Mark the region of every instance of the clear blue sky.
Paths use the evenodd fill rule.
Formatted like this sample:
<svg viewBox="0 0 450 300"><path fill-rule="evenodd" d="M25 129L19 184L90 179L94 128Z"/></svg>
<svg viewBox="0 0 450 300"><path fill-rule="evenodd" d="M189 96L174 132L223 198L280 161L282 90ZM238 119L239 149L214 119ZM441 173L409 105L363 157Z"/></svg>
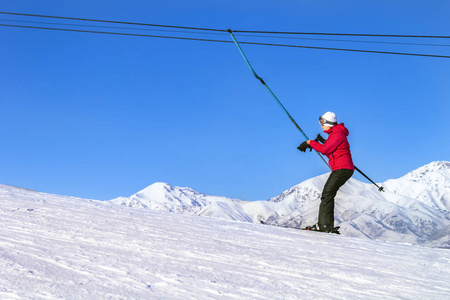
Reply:
<svg viewBox="0 0 450 300"><path fill-rule="evenodd" d="M204 193L248 200L265 200L309 178L328 172L326 165L313 153L300 153L296 148L304 139L259 82L253 77L233 44L213 43L0 27L2 45L0 49L0 183L51 193L103 200L130 195L159 180L177 186L188 186ZM349 139L355 164L377 182L399 177L416 168L435 160L450 160L450 136L448 132L450 104L450 59L242 45L255 70L265 80L309 137L314 138L320 131L318 116L333 110L350 131ZM243 30L430 35L450 35L450 1L293 1L178 1L170 0L134 1L53 1L0 1L2 11L171 25ZM313 46L450 55L450 47L376 44L283 39L275 42ZM385 41L430 43L450 45L450 40L421 40L383 39ZM3 20L32 20L28 18L0 15L1 23L28 25ZM228 35L200 35L199 38L230 39ZM32 21L68 23L63 20L36 19ZM349 37L314 37L325 39L349 40ZM169 34L149 31L143 34Z"/></svg>

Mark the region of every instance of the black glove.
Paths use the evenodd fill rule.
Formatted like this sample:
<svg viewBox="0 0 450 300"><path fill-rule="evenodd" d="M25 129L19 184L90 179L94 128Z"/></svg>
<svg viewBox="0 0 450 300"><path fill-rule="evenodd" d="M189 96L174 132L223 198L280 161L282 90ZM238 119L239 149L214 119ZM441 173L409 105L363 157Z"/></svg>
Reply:
<svg viewBox="0 0 450 300"><path fill-rule="evenodd" d="M318 134L315 140L316 141L322 143L322 144L325 143L326 140L319 134Z"/></svg>
<svg viewBox="0 0 450 300"><path fill-rule="evenodd" d="M306 151L309 147L311 152L312 150L312 149L310 145L305 141L306 142L304 142L297 147L298 150L302 152L306 152Z"/></svg>

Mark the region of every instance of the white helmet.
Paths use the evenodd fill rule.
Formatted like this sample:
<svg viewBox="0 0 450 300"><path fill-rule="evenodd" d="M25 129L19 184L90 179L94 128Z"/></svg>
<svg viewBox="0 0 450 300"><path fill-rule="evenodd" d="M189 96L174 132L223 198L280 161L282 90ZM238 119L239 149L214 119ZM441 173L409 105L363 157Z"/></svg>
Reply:
<svg viewBox="0 0 450 300"><path fill-rule="evenodd" d="M329 127L332 127L337 124L337 119L335 113L331 112L326 112L325 114L319 117L319 123L323 125L325 125Z"/></svg>

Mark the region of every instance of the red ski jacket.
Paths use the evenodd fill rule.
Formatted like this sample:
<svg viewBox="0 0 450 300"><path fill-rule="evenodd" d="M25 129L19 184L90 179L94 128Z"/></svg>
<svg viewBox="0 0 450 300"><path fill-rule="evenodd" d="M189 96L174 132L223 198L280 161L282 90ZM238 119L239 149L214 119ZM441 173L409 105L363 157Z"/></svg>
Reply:
<svg viewBox="0 0 450 300"><path fill-rule="evenodd" d="M350 150L350 146L348 142L347 137L349 133L348 129L344 126L344 122L334 126L330 129L324 132L329 135L328 139L322 144L313 140L310 141L310 146L315 150L319 152L328 157L329 161L329 164L333 171L340 169L347 169L354 170L355 168L353 163L351 154Z"/></svg>

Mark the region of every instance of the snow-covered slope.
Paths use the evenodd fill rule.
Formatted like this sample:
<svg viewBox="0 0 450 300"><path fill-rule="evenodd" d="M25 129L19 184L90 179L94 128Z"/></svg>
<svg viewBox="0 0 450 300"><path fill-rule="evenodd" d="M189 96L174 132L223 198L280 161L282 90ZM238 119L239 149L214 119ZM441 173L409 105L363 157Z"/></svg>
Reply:
<svg viewBox="0 0 450 300"><path fill-rule="evenodd" d="M414 246L297 230L257 224L120 206L111 203L45 194L8 186L0 185L0 299L253 299L450 299L450 250ZM260 204L252 208L259 211L277 203L269 202L267 207ZM243 205L249 215L252 210Z"/></svg>
<svg viewBox="0 0 450 300"><path fill-rule="evenodd" d="M381 194L373 185L364 183L352 178L339 191L336 198L336 225L341 226L341 234L351 236L389 241L405 242L430 246L450 248L450 162L433 162L409 173L401 178L385 182L386 192ZM174 187L164 183L156 183L128 198L116 198L110 203L134 207L140 207L173 212L184 212L200 215L286 227L298 228L316 223L321 191L329 174L325 174L305 181L297 185L268 201L255 201L251 202L202 194L190 188Z"/></svg>

